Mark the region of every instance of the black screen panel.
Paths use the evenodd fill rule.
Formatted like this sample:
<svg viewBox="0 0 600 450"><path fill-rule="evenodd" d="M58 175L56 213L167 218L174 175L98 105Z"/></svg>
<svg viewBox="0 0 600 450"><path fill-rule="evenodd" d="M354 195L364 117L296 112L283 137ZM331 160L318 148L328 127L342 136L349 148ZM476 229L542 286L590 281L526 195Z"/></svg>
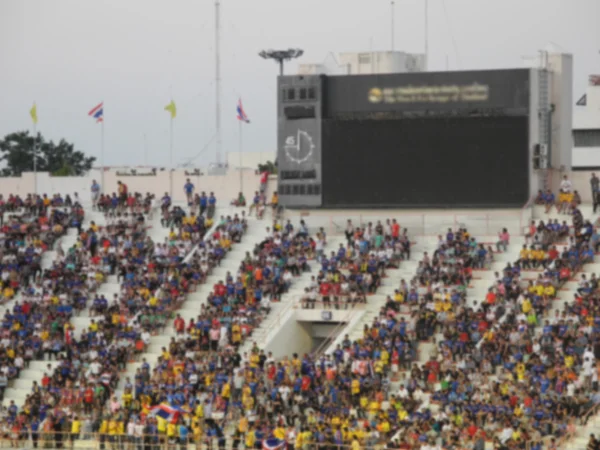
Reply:
<svg viewBox="0 0 600 450"><path fill-rule="evenodd" d="M528 137L528 116L523 116L492 117L417 118L398 120L323 120L322 128L323 207L520 207L527 201L529 192Z"/></svg>

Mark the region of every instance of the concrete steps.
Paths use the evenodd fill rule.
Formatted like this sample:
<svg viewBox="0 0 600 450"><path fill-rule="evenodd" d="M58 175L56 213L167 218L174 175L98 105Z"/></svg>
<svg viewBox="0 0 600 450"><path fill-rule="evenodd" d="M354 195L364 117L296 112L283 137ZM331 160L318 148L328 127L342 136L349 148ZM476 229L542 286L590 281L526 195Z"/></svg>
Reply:
<svg viewBox="0 0 600 450"><path fill-rule="evenodd" d="M221 262L221 266L214 269L212 273L207 277L206 282L198 287L197 291L188 294L181 307L177 312L183 317L186 322L198 315L214 285L219 281L224 280L227 270L234 275L246 252L252 252L255 245L264 239L267 233L263 223L251 217L247 220L248 224L247 230L240 243L233 244L232 249ZM162 347L167 347L173 338L176 338L176 333L172 323L168 323L164 331L159 335L152 336L151 341L144 353L140 355L139 360L143 358L152 366L156 363L162 352ZM126 371L121 375L116 393L118 399L122 395L126 378L133 380L137 369L142 365L138 362L127 363ZM206 236L208 237L213 233L209 232Z"/></svg>
<svg viewBox="0 0 600 450"><path fill-rule="evenodd" d="M367 303L363 313L359 319L348 324L338 335L327 348L325 353L331 354L336 348L340 344L344 341L347 335L351 342L362 338L365 325L370 327L378 316L381 309L385 304L388 296L392 296L400 286L402 279L409 283L415 275L417 267L425 252L432 256L437 244L437 237L424 237L420 236L415 239L416 243L411 250L411 259L400 263L399 269L391 269L386 271L387 276L383 278L380 285L375 294L367 297Z"/></svg>
<svg viewBox="0 0 600 450"><path fill-rule="evenodd" d="M252 347L255 341L260 348L264 348L275 334L281 324L283 324L288 313L292 312L295 305L297 304L304 293L304 289L310 285L311 277L316 275L320 271L320 266L318 262L314 260L309 260L308 264L311 270L302 274L294 279L287 293L281 297L280 302L271 302L271 310L269 314L263 321L260 326L253 331L251 338L246 340L240 348L240 353L249 352ZM324 249L326 253L337 250L341 244L345 244L346 240L344 236L329 236L327 244Z"/></svg>

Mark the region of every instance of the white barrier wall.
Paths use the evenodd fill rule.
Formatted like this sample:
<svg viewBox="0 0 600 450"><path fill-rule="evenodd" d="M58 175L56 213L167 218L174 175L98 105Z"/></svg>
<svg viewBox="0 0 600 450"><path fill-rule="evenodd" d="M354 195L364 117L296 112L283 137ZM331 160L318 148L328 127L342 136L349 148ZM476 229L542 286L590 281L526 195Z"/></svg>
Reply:
<svg viewBox="0 0 600 450"><path fill-rule="evenodd" d="M111 193L117 191L117 182L121 181L127 185L130 192L151 193L161 198L166 192L173 192L174 201L185 201L185 196L183 188L188 178L195 186L197 192L206 191L207 195L210 191L214 191L220 201L228 203L237 196L242 186L246 199L250 202L255 192L259 187L260 176L250 169L241 171L233 169L222 175L201 175L181 169L171 171L165 170L152 173L151 169L137 169L136 175L128 175L129 171L121 169L110 169L104 171L104 180L105 192ZM92 170L88 175L79 177L55 177L47 173L24 173L19 177L0 177L0 194L6 197L10 194L17 194L23 196L35 193L51 195L58 193L65 195L77 192L84 202L90 200L90 188L94 179L100 184L102 180L102 174L100 170ZM268 193L276 186L276 175L270 178L271 188Z"/></svg>

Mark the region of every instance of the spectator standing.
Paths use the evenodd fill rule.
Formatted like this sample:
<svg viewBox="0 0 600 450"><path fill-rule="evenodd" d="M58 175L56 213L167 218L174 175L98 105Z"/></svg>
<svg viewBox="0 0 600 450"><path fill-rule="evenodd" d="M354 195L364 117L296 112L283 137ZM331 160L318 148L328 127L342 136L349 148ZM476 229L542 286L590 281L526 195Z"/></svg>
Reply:
<svg viewBox="0 0 600 450"><path fill-rule="evenodd" d="M93 179L91 187L92 201L92 205L93 209L96 209L98 200L100 195L100 186L95 179L94 181Z"/></svg>
<svg viewBox="0 0 600 450"><path fill-rule="evenodd" d="M600 203L600 178L597 177L595 173L592 173L592 175L590 181L591 191L593 203L593 209L594 213L596 212L597 208Z"/></svg>
<svg viewBox="0 0 600 450"><path fill-rule="evenodd" d="M194 185L188 177L184 186L184 191L186 195L188 206L192 206L193 202L193 198L195 186Z"/></svg>
<svg viewBox="0 0 600 450"><path fill-rule="evenodd" d="M496 245L498 252L502 251L506 252L509 244L510 238L507 228L503 228L501 232L498 233L499 239L499 240Z"/></svg>
<svg viewBox="0 0 600 450"><path fill-rule="evenodd" d="M211 220L214 216L216 205L216 198L213 192L210 192L210 194L208 198L207 217Z"/></svg>
<svg viewBox="0 0 600 450"><path fill-rule="evenodd" d="M120 203L121 205L125 206L127 202L128 190L128 188L126 184L121 182L122 181L118 181L118 191Z"/></svg>
<svg viewBox="0 0 600 450"><path fill-rule="evenodd" d="M266 191L269 173L269 172L265 170L265 171L262 172L260 178L260 192L263 193Z"/></svg>
<svg viewBox="0 0 600 450"><path fill-rule="evenodd" d="M203 191L200 196L199 202L200 206L200 215L203 215L207 208L208 204L208 197L207 197L205 192Z"/></svg>
<svg viewBox="0 0 600 450"><path fill-rule="evenodd" d="M558 203L557 208L560 213L566 213L573 200L572 184L566 175L564 175L560 185L559 195L559 199Z"/></svg>

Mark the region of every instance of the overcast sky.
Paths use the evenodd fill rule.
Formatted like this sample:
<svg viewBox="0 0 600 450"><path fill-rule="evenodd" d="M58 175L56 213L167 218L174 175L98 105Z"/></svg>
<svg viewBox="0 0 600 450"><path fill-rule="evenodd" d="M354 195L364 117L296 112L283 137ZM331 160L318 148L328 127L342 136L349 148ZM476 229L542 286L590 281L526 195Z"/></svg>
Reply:
<svg viewBox="0 0 600 450"><path fill-rule="evenodd" d="M65 138L90 155L100 156L100 128L86 113L102 99L105 103L105 157L107 165L144 165L144 133L147 137L148 164L155 165L169 164L169 114L162 109L169 102L171 89L179 111L174 125L175 163L181 163L200 153L215 133L214 57L214 2L210 0L0 0L0 135L32 127L28 112L34 100L38 104L39 130L50 139ZM274 151L276 131L275 102L276 65L257 56L260 49L298 47L306 50L299 62L322 62L329 52L384 50L390 49L390 1L384 0L222 0L222 95L223 151L238 151L238 125L234 115L237 99L240 95L252 123L244 128L244 151ZM574 54L574 101L584 92L588 73L600 73L600 0L429 0L429 69L445 70L447 56L450 69L475 69L523 66L522 58L550 45L559 50ZM396 49L422 53L424 46L424 25L423 0L396 0ZM214 144L195 161L203 165L214 160ZM285 72L296 73L296 63L291 63Z"/></svg>

